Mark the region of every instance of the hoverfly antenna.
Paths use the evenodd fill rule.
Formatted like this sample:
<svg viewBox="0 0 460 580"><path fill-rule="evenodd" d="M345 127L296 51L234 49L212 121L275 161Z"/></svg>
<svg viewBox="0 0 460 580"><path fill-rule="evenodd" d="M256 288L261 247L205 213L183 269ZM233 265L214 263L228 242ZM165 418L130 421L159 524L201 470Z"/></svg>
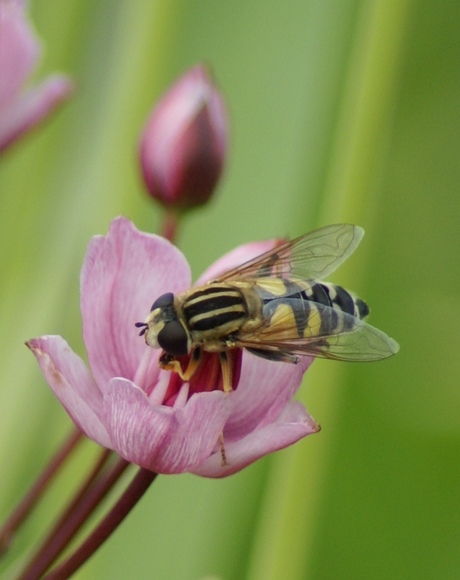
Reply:
<svg viewBox="0 0 460 580"><path fill-rule="evenodd" d="M143 336L147 330L148 326L148 324L144 322L136 322L135 325L135 327L143 329L139 332L139 336Z"/></svg>

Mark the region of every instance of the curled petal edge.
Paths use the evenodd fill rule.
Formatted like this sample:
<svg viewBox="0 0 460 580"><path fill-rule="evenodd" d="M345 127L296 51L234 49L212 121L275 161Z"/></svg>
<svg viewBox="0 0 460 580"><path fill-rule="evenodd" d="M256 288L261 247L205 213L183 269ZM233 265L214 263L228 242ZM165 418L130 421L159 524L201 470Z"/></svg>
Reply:
<svg viewBox="0 0 460 580"><path fill-rule="evenodd" d="M222 467L220 452L215 452L196 468L191 471L197 475L212 478L220 478L236 473L265 455L282 449L296 442L302 438L320 431L320 427L306 411L302 404L296 401L289 402L277 421L258 430L237 441L225 443L228 465Z"/></svg>
<svg viewBox="0 0 460 580"><path fill-rule="evenodd" d="M109 436L100 418L102 407L102 395L81 358L72 351L65 340L59 336L48 335L28 340L26 344L36 358L47 382L76 425L90 438L105 447L112 448Z"/></svg>

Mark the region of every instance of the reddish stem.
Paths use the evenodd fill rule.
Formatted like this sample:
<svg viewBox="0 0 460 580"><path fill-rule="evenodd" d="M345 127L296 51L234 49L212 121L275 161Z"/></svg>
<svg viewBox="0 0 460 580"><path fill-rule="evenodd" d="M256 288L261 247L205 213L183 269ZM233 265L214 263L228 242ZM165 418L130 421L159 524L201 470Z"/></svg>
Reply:
<svg viewBox="0 0 460 580"><path fill-rule="evenodd" d="M172 242L176 239L178 223L179 222L177 213L167 209L163 215L163 220L161 226L161 235L165 238Z"/></svg>
<svg viewBox="0 0 460 580"><path fill-rule="evenodd" d="M45 580L64 580L68 578L90 558L94 553L118 526L142 497L158 474L142 468L137 473L130 485L117 502L90 535L70 557L46 575Z"/></svg>
<svg viewBox="0 0 460 580"><path fill-rule="evenodd" d="M26 494L11 514L2 527L0 531L0 554L5 553L8 549L15 533L31 513L41 497L47 489L53 478L71 454L74 449L83 438L83 434L80 430L75 429L58 450L44 469L32 485Z"/></svg>
<svg viewBox="0 0 460 580"><path fill-rule="evenodd" d="M109 458L116 455L112 452L104 450L101 457L89 476L85 481L77 494L49 534L35 555L24 570L17 580L34 580L40 577L56 560L83 526L89 517L95 510L117 482L130 463L123 459L119 459L114 466L107 468L105 473L101 474L101 470Z"/></svg>

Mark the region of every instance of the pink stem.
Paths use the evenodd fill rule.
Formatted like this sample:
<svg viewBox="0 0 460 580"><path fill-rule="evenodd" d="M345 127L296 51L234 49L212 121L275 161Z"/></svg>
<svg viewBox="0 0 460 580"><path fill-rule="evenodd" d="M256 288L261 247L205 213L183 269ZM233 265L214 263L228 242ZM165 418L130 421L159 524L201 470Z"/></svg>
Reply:
<svg viewBox="0 0 460 580"><path fill-rule="evenodd" d="M140 468L130 485L117 502L90 535L70 557L45 576L45 580L64 580L68 578L89 559L118 526L142 497L152 482L156 479L157 474L148 470Z"/></svg>
<svg viewBox="0 0 460 580"><path fill-rule="evenodd" d="M177 213L173 211L167 210L163 216L163 220L161 226L161 235L165 238L173 243L177 235L177 231L178 223L179 222Z"/></svg>
<svg viewBox="0 0 460 580"><path fill-rule="evenodd" d="M55 454L45 468L32 485L24 497L13 511L0 530L0 554L5 553L8 549L15 533L30 514L56 474L71 454L74 449L83 438L83 434L79 429L75 429Z"/></svg>
<svg viewBox="0 0 460 580"><path fill-rule="evenodd" d="M18 580L34 580L40 577L56 560L68 545L95 510L117 482L130 463L123 459L118 459L115 465L106 469L106 473L100 473L109 458L115 457L114 452L104 449L102 454L95 467L65 511L25 569L18 577Z"/></svg>

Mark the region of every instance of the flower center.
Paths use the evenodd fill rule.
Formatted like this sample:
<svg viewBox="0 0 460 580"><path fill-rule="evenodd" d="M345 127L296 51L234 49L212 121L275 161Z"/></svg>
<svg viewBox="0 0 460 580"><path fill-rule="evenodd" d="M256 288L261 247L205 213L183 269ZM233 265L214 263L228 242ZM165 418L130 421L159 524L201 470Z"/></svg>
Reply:
<svg viewBox="0 0 460 580"><path fill-rule="evenodd" d="M198 366L189 381L189 387L188 398L195 393L202 392L210 392L215 390L219 390L223 391L223 379L221 363L218 353L202 351ZM227 351L228 362L231 366L232 372L232 389L236 390L241 375L242 349L231 349ZM184 381L177 372L171 372L169 383L164 396L163 404L173 406ZM190 355L174 357L180 364L182 370L185 371L188 367L190 360Z"/></svg>

